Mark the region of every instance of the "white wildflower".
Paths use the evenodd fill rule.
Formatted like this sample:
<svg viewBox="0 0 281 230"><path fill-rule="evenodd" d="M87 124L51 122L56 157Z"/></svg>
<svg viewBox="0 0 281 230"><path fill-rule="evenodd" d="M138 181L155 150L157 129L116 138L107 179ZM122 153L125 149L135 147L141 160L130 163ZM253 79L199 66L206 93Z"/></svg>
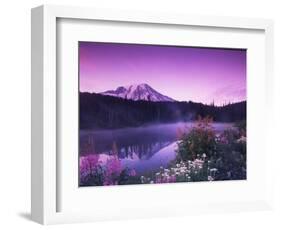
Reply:
<svg viewBox="0 0 281 230"><path fill-rule="evenodd" d="M219 170L215 168L213 168L209 170L211 171L209 172L215 172Z"/></svg>
<svg viewBox="0 0 281 230"><path fill-rule="evenodd" d="M246 137L242 136L236 141L239 143L246 143Z"/></svg>

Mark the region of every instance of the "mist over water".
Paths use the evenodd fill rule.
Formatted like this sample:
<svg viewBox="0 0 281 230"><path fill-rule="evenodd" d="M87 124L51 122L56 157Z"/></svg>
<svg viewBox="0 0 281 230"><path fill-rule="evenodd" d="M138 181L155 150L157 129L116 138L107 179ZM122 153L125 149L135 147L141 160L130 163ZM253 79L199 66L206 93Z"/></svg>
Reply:
<svg viewBox="0 0 281 230"><path fill-rule="evenodd" d="M162 124L152 125L134 128L127 128L111 130L100 130L98 131L94 130L80 131L80 156L91 154L99 154L101 159L106 160L108 156L117 153L123 168L127 167L134 168L138 174L144 173L150 171L157 170L161 166L165 167L169 162L175 158L176 154L177 140L181 132L187 132L196 124L193 122L178 122L180 123L166 124ZM232 123L213 123L212 125L217 134L225 130L225 129L234 127Z"/></svg>

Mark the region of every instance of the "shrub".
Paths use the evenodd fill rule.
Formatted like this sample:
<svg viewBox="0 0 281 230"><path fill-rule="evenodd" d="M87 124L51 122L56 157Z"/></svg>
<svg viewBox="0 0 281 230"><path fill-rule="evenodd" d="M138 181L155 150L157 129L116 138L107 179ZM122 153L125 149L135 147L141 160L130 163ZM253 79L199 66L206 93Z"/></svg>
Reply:
<svg viewBox="0 0 281 230"><path fill-rule="evenodd" d="M212 125L212 118L208 117L204 118L199 117L196 124L190 131L183 134L182 134L181 138L178 143L177 156L177 160L180 161L194 160L199 155L206 154L208 158L209 157L213 156L216 152L216 138L215 133L211 125Z"/></svg>
<svg viewBox="0 0 281 230"><path fill-rule="evenodd" d="M224 131L220 136L218 143L218 148L219 158L215 162L219 172L216 179L220 180L224 180L233 179L231 180L240 179L246 179L246 139L244 136L240 136L240 130L230 129Z"/></svg>

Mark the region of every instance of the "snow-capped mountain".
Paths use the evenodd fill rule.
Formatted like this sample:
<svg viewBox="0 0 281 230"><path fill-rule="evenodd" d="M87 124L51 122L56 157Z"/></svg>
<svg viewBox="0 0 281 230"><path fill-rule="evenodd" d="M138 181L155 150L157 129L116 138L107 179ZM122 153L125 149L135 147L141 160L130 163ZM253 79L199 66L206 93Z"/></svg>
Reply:
<svg viewBox="0 0 281 230"><path fill-rule="evenodd" d="M126 86L121 86L119 87L115 90L110 90L100 93L101 94L105 95L118 97L126 99L130 99L136 101L141 100L158 102L156 101L175 101L175 100L158 92L152 88L152 87L147 84L143 83L144 84L138 84Z"/></svg>

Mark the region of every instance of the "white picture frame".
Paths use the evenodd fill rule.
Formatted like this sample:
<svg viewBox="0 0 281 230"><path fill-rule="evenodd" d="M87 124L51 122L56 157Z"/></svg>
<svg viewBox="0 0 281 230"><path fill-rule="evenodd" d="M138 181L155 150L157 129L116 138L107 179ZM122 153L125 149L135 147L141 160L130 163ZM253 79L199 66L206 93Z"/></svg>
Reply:
<svg viewBox="0 0 281 230"><path fill-rule="evenodd" d="M50 224L100 220L159 216L182 215L193 213L257 210L268 209L272 207L272 193L273 175L271 167L272 152L269 145L272 125L271 120L271 114L274 100L272 91L273 79L273 21L265 19L233 18L229 17L199 16L179 15L145 12L102 10L98 9L45 5L32 9L32 166L31 211L33 220L42 224ZM81 195L73 197L68 195L68 191L62 182L65 171L61 170L62 161L57 154L59 150L59 119L60 105L57 100L61 89L58 83L58 39L61 19L74 21L85 20L101 21L107 23L117 22L147 24L156 26L182 27L189 26L208 30L210 28L214 29L227 30L237 29L245 32L250 31L258 31L262 33L262 37L256 45L263 45L260 59L252 62L251 66L260 63L256 70L260 74L255 87L252 80L248 82L248 87L251 87L251 98L261 99L263 105L263 111L260 116L265 117L264 132L266 141L259 144L259 148L264 150L264 176L261 182L256 181L249 190L242 190L245 183L237 184L228 184L230 190L240 189L238 193L253 191L260 188L256 184L261 183L262 191L251 199L247 196L243 199L240 194L234 199L227 198L220 194L213 200L206 199L205 203L196 202L180 204L179 199L164 206L156 202L149 207L141 206L142 200L133 208L129 203L115 210L109 211L100 207L94 208L85 207L85 201L79 200ZM180 191L184 191L186 185L177 185L171 191L169 185L157 186L139 186L130 188L132 196L141 192L147 195L160 192L178 195ZM113 187L103 191L99 190L84 190L82 196L87 197L91 193L95 193L101 196L115 196ZM193 186L197 188L191 193L196 196L196 191L206 189L207 184L201 185L190 185L189 190ZM255 112L260 112L259 108L248 106L246 110L253 114L252 119L254 124ZM209 189L215 193L224 186L222 182ZM118 194L128 193L129 185L124 188L118 188ZM64 198L67 203L66 208L61 208L61 202ZM67 89L77 91L70 83ZM237 43L237 47L246 46L242 43ZM257 168L259 163L255 163L253 168ZM257 136L255 141L260 140L261 136ZM69 184L74 182L69 178ZM86 30L80 34L87 34ZM100 39L107 41L106 37ZM255 151L254 147L249 151ZM187 209L185 204L190 205ZM77 162L72 162L72 166Z"/></svg>

